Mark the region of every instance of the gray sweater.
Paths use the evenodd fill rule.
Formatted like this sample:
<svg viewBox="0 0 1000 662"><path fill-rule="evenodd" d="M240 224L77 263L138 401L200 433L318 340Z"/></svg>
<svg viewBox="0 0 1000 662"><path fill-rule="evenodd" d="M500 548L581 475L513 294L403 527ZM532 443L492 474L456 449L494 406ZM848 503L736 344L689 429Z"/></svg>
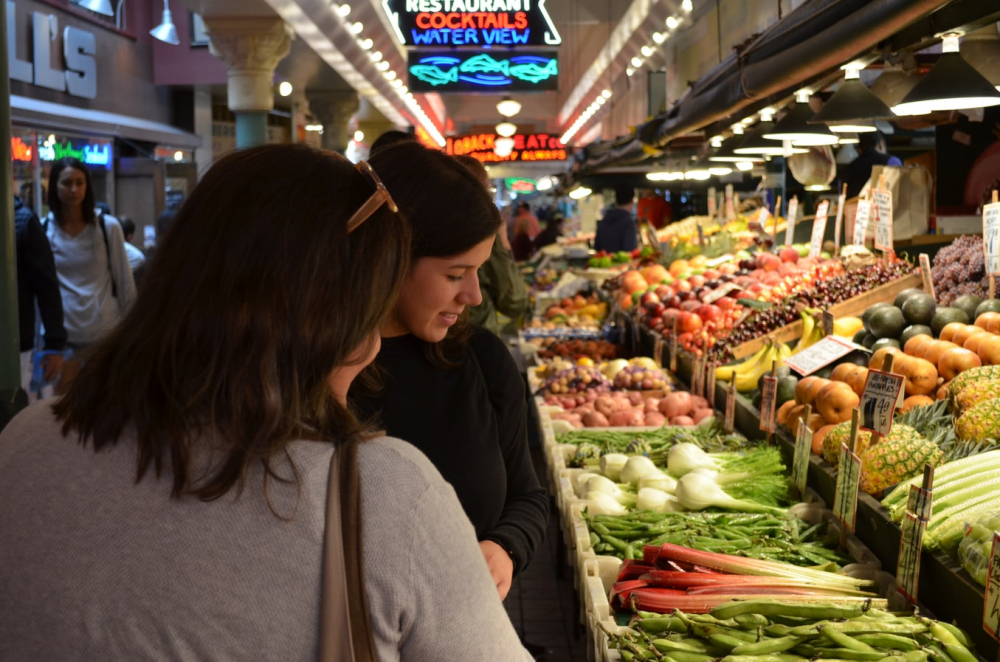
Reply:
<svg viewBox="0 0 1000 662"><path fill-rule="evenodd" d="M113 449L97 454L61 434L48 402L41 402L19 414L0 435L0 634L4 662L49 660L268 661L313 661L318 653L321 551L330 445L301 441L288 447L302 489L269 481L269 504L287 520L272 515L264 499L262 473L254 470L242 495L205 503L195 498L169 499L169 468L160 480L150 475L135 485L136 456L133 438L125 437ZM382 438L363 444L359 454L363 501L365 564L371 619L380 660L526 662L532 659L521 646L495 590L473 532L451 487L420 452L401 440ZM280 474L290 476L288 463L277 466Z"/></svg>
<svg viewBox="0 0 1000 662"><path fill-rule="evenodd" d="M99 340L119 322L136 297L136 288L121 226L114 217L104 215L108 243L106 247L100 228L95 224L90 224L74 238L63 231L50 213L46 221L46 232L52 248L63 303L64 321L69 344L86 346ZM117 300L112 291L112 277L117 287Z"/></svg>

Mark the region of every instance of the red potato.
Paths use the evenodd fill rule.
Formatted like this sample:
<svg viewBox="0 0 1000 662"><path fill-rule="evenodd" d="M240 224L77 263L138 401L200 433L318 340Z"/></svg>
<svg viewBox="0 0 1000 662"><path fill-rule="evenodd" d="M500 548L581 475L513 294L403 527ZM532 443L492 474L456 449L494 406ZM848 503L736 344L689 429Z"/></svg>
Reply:
<svg viewBox="0 0 1000 662"><path fill-rule="evenodd" d="M658 408L660 400L656 398L646 398L644 405L644 412L648 414L651 413L660 413Z"/></svg>
<svg viewBox="0 0 1000 662"><path fill-rule="evenodd" d="M594 407L588 404L575 408L570 412L582 416L584 416L589 413L594 411Z"/></svg>
<svg viewBox="0 0 1000 662"><path fill-rule="evenodd" d="M692 416L695 423L698 423L705 419L710 417L714 415L713 409L705 407L706 408L700 408L695 410Z"/></svg>
<svg viewBox="0 0 1000 662"><path fill-rule="evenodd" d="M602 414L598 412L591 412L582 418L582 422L585 427L608 427L609 425L608 419Z"/></svg>
<svg viewBox="0 0 1000 662"><path fill-rule="evenodd" d="M667 395L660 401L659 410L664 416L671 420L680 416L685 416L691 412L693 408L692 398L688 392L678 391Z"/></svg>
<svg viewBox="0 0 1000 662"><path fill-rule="evenodd" d="M670 419L670 425L675 426L693 427L695 423L693 419L687 416L678 416Z"/></svg>
<svg viewBox="0 0 1000 662"><path fill-rule="evenodd" d="M629 392L628 397L629 401L632 406L637 406L643 403L643 399L641 393L637 391Z"/></svg>
<svg viewBox="0 0 1000 662"><path fill-rule="evenodd" d="M593 402L597 399L598 395L599 394L592 390L588 390L585 397L586 397L587 402Z"/></svg>
<svg viewBox="0 0 1000 662"><path fill-rule="evenodd" d="M695 411L709 407L708 406L708 400L701 396L696 396L692 395L691 398L692 406L692 410Z"/></svg>
<svg viewBox="0 0 1000 662"><path fill-rule="evenodd" d="M644 423L647 426L654 426L659 427L664 425L666 421L666 418L658 412L649 412L645 414Z"/></svg>
<svg viewBox="0 0 1000 662"><path fill-rule="evenodd" d="M559 406L561 401L556 396L550 395L544 398L545 405L555 406Z"/></svg>
<svg viewBox="0 0 1000 662"><path fill-rule="evenodd" d="M607 417L613 414L617 409L613 397L602 395L595 400L594 405L595 410Z"/></svg>

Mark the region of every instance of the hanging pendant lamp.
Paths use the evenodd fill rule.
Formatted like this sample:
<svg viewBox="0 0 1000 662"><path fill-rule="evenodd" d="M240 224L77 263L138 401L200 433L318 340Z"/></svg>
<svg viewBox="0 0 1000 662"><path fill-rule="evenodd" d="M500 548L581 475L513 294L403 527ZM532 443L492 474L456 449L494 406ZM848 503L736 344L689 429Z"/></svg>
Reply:
<svg viewBox="0 0 1000 662"><path fill-rule="evenodd" d="M786 156L785 146L764 138L765 134L770 132L774 127L773 119L774 111L768 108L760 111L761 119L753 131L746 136L742 144L734 148L734 153L738 155L765 156ZM787 153L792 154L803 154L809 150L792 147Z"/></svg>
<svg viewBox="0 0 1000 662"><path fill-rule="evenodd" d="M874 124L874 120L891 118L895 116L889 107L863 84L860 79L860 67L848 65L845 69L845 80L833 95L809 121L810 124L825 123L833 133L850 133L873 132L877 130Z"/></svg>
<svg viewBox="0 0 1000 662"><path fill-rule="evenodd" d="M942 42L942 54L930 71L923 77L893 110L898 115L920 115L940 111L949 111L981 108L1000 105L1000 92L981 74L963 59L959 51L959 35L946 35Z"/></svg>
<svg viewBox="0 0 1000 662"><path fill-rule="evenodd" d="M838 140L836 135L824 124L809 124L814 114L809 105L809 90L800 90L796 95L796 101L790 108L787 114L767 133L763 134L764 139L779 141L790 141L793 145L798 147L832 145L836 144Z"/></svg>

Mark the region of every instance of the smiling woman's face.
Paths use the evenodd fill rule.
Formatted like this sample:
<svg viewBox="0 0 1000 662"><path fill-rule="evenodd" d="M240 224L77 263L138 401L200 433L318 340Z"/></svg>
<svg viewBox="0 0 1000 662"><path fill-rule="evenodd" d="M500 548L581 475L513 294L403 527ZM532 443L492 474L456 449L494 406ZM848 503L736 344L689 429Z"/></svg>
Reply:
<svg viewBox="0 0 1000 662"><path fill-rule="evenodd" d="M467 251L456 256L444 258L426 257L418 259L411 268L403 284L392 320L383 331L383 336L388 337L410 333L427 342L435 343L445 339L449 328L457 322L459 316L467 306L478 306L482 301L477 271L489 258L495 238L490 237Z"/></svg>

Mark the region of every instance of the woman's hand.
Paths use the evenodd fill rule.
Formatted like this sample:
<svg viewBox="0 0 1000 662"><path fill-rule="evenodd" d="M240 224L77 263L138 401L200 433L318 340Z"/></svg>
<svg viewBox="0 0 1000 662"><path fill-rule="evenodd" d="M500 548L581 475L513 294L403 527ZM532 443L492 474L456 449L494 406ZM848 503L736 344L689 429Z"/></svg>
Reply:
<svg viewBox="0 0 1000 662"><path fill-rule="evenodd" d="M484 556L492 578L502 601L505 599L511 587L513 570L513 563L510 557L504 549L496 543L491 541L481 541L479 545Z"/></svg>

